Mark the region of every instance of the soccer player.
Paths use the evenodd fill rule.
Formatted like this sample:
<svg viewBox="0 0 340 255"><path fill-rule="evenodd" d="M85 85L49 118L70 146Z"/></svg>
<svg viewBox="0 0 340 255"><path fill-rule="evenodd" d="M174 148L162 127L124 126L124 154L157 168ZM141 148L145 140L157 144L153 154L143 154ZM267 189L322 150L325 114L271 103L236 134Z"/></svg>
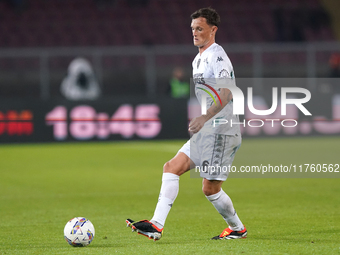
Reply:
<svg viewBox="0 0 340 255"><path fill-rule="evenodd" d="M162 236L164 225L168 214L177 196L179 188L179 177L186 172L196 166L203 166L206 171L200 171L200 175L203 179L203 193L221 215L228 225L220 234L211 239L232 239L243 238L247 237L247 231L238 216L229 197L221 188L222 184L228 177L228 171L210 171L208 166L230 167L236 152L241 144L241 135L239 125L213 125L213 119L221 118L238 122L238 116L232 114L233 104L231 91L226 88L217 89L222 103L215 104L212 98L206 97L207 113L192 120L189 124L189 130L194 134L191 138L163 168L162 184L157 205L152 220L134 221L130 219L125 220L127 224L132 230L158 241ZM193 78L195 85L195 93L200 103L204 103L201 96L209 88L216 89L216 83L222 79L234 79L233 68L231 63L223 48L215 42L215 37L220 21L218 13L213 8L202 8L191 15L192 20L191 25L194 45L198 47L199 52L193 61Z"/></svg>

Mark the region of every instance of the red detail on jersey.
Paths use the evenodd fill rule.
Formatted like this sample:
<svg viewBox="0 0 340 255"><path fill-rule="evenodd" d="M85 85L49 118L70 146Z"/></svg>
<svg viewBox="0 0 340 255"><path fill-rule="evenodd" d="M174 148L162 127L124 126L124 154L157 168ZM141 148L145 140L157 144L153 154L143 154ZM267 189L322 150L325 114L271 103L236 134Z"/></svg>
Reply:
<svg viewBox="0 0 340 255"><path fill-rule="evenodd" d="M212 87L210 85L204 84L203 85L207 86L210 90L214 92L214 93L218 98L221 105L222 107L222 102L220 97L216 90Z"/></svg>

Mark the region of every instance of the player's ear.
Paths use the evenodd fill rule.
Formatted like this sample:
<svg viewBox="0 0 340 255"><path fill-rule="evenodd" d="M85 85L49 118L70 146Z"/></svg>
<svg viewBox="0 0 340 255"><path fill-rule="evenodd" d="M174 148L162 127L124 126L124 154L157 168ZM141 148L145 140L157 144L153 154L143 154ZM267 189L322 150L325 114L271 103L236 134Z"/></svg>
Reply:
<svg viewBox="0 0 340 255"><path fill-rule="evenodd" d="M219 29L218 28L217 26L213 26L212 29L212 33L217 33L215 32Z"/></svg>

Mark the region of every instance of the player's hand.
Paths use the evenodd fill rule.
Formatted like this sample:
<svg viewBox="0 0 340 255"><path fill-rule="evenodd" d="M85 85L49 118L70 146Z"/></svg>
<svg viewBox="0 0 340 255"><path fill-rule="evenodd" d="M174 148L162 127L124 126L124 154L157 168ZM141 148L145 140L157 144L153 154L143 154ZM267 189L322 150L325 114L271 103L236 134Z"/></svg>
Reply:
<svg viewBox="0 0 340 255"><path fill-rule="evenodd" d="M206 115L202 115L199 117L197 117L191 120L191 122L189 124L189 129L187 129L191 132L195 133L199 132L199 131L203 126L206 121Z"/></svg>

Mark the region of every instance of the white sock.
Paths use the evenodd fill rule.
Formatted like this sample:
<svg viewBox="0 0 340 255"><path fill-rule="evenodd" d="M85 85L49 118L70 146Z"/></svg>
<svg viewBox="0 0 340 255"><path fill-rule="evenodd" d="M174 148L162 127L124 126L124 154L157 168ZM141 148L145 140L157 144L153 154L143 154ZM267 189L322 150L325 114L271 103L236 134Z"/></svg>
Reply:
<svg viewBox="0 0 340 255"><path fill-rule="evenodd" d="M172 206L172 205L176 198L179 190L179 176L175 174L169 173L163 173L162 180L162 184L161 188L157 205L154 214L153 218L150 221L154 224L159 228L163 228L168 214Z"/></svg>
<svg viewBox="0 0 340 255"><path fill-rule="evenodd" d="M229 196L221 189L218 193L208 196L206 196L209 201L213 204L216 209L222 216L229 226L230 229L234 231L239 231L243 229L244 227L242 223L237 215L232 202Z"/></svg>

